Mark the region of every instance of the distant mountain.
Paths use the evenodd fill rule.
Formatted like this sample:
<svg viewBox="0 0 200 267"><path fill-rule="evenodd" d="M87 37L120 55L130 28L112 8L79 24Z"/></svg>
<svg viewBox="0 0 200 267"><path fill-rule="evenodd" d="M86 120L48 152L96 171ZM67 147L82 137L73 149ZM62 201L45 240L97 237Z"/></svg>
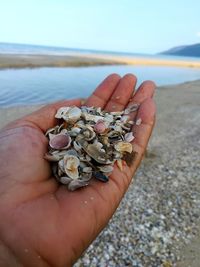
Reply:
<svg viewBox="0 0 200 267"><path fill-rule="evenodd" d="M200 43L197 44L189 45L180 46L172 48L166 51L160 53L160 54L171 55L183 56L194 57L200 57Z"/></svg>

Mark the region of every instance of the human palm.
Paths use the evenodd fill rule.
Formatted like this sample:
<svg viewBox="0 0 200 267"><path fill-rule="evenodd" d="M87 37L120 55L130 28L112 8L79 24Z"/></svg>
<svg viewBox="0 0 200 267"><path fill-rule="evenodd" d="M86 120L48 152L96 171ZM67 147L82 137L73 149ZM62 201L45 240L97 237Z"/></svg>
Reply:
<svg viewBox="0 0 200 267"><path fill-rule="evenodd" d="M155 108L152 98L155 86L152 82L144 82L133 96L136 79L133 75L128 74L122 78L114 74L107 77L87 100L84 105L99 106L109 111L122 110L128 105L135 103L141 104L139 110L131 114L132 119L141 118L142 124L133 126L134 137L133 149L137 152L131 167L124 164L122 172L115 166L108 183L102 183L96 180L91 181L90 186L70 193L65 187L58 184L52 176L49 164L44 158L48 142L44 134L46 130L56 124L54 117L56 110L60 107L66 105L81 105L80 99L64 101L49 105L33 113L6 126L0 133L0 219L0 265L5 266L71 266L105 226L110 219L127 189L132 177L141 161L154 125L155 115Z"/></svg>

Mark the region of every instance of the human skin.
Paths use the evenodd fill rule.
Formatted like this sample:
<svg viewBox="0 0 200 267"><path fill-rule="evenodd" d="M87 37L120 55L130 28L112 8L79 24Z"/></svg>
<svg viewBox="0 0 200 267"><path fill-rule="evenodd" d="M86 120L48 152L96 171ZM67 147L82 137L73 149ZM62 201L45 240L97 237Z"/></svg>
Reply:
<svg viewBox="0 0 200 267"><path fill-rule="evenodd" d="M152 98L154 93L155 85L150 81L143 82L135 94L136 77L129 73L121 78L118 74L112 74L103 81L86 101L84 105L100 107L108 111L119 111L133 103L140 103L138 111L131 114L133 121L140 117L143 122L139 125L134 125L132 130L135 137L133 141L133 150L137 152L132 165L128 167L125 162L121 172L116 164L107 184L93 179L89 186L70 193L65 186L58 184L52 175L49 163L43 158L48 146L48 141L44 134L47 129L53 127L57 122L54 116L58 107L73 105L81 106L81 99L58 102L48 105L33 113L9 124L0 131L0 233L0 266L59 266L57 267L72 266L73 264L107 224L121 201L142 159L155 122L155 105Z"/></svg>

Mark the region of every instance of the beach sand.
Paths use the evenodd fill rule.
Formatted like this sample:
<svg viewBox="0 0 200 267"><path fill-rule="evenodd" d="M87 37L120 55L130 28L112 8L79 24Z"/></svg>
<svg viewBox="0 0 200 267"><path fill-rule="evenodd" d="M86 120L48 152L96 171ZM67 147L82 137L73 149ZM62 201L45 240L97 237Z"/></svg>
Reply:
<svg viewBox="0 0 200 267"><path fill-rule="evenodd" d="M25 68L48 67L75 67L86 66L109 65L139 65L162 66L187 67L191 67L200 68L200 61L194 61L187 59L185 61L181 60L163 59L158 58L138 57L131 57L118 55L100 54L85 54L76 53L68 55L33 55L11 54L0 54L0 69L11 68Z"/></svg>
<svg viewBox="0 0 200 267"><path fill-rule="evenodd" d="M172 266L185 267L199 267L200 255L200 162L200 81L195 81L173 86L166 86L158 88L155 97L157 105L157 119L156 126L147 151L146 156L120 206L107 227L88 249L83 257L77 262L75 266L98 266L121 266L159 266L168 267ZM0 127L13 120L37 109L38 105L29 107L0 108Z"/></svg>

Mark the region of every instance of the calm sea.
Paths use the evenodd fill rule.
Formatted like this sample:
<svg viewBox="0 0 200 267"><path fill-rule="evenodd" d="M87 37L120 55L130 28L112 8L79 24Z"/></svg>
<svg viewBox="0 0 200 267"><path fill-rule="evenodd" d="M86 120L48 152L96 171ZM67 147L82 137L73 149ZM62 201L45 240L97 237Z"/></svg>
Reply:
<svg viewBox="0 0 200 267"><path fill-rule="evenodd" d="M0 107L4 107L21 105L45 103L54 101L65 98L83 97L87 97L102 80L109 74L114 72L123 75L127 73L134 73L138 78L138 84L146 79L150 79L155 81L157 85L164 85L173 84L200 79L200 69L190 68L161 67L141 66L134 66L121 65L117 66L100 66L96 67L64 68L49 68L27 69L20 69L16 70L12 69L0 70ZM37 46L24 45L6 44L0 43L0 53L19 54L59 54L61 55L73 53L102 53L102 51L97 51L74 49L61 48ZM147 57L171 58L175 60L175 57L171 57L154 55L145 55ZM125 53L127 56L140 57L144 55ZM199 58L189 58L189 60L199 61ZM187 59L178 57L179 61L181 59L185 60ZM115 52L109 52L109 54L116 54ZM124 53L116 53L121 55L125 55Z"/></svg>

